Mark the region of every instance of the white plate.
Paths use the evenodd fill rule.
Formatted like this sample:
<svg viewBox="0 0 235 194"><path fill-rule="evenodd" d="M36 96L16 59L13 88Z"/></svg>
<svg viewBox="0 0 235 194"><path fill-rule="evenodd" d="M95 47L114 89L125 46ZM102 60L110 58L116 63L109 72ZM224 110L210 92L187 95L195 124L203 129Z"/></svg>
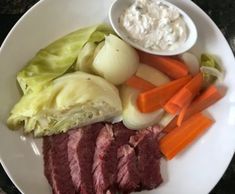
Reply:
<svg viewBox="0 0 235 194"><path fill-rule="evenodd" d="M50 194L50 188L43 174L43 163L41 149L41 140L35 140L31 138L26 138L20 135L20 132L11 132L6 126L5 122L8 114L12 106L20 97L15 80L16 74L24 65L38 50L59 37L78 28L100 22L106 19L109 6L113 0L42 0L23 16L15 26L7 37L2 46L0 53L0 120L0 159L6 171L13 181L22 192L26 194ZM223 174L231 159L235 149L235 82L234 78L235 72L235 62L231 50L222 34L208 16L192 2L185 0L170 0L189 14L196 24L198 31L198 41L193 51L199 54L206 51L216 54L220 57L221 63L226 68L226 75L224 83L228 88L227 95L218 103L208 110L216 121L216 124L204 135L184 152L171 161L162 163L162 168L165 181L158 189L148 192L143 193L168 194L206 194L213 188Z"/></svg>

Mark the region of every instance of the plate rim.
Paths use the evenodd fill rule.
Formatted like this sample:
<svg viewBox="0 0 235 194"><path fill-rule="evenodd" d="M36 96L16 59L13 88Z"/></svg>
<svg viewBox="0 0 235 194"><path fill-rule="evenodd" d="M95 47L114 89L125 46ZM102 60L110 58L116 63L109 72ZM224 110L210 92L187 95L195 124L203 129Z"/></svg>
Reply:
<svg viewBox="0 0 235 194"><path fill-rule="evenodd" d="M14 25L8 33L4 40L3 41L0 48L0 55L4 48L9 38L14 31L15 29L22 20L39 6L44 3L50 1L48 0L41 0L36 3L21 16L20 18ZM197 10L200 10L200 14L203 14L207 19L213 26L214 29L215 27L220 34L223 39L224 43L225 42L229 49L229 55L235 56L229 43L220 29L213 20L209 16L206 12L195 3L191 0L176 0L178 1L182 1L186 3L190 2L194 6L195 6ZM25 194L24 193L20 187L14 180L4 162L3 161L0 152L0 162L2 166L8 177L19 191L23 194ZM235 153L235 141L234 143L233 150L233 154L232 154L229 156L227 156L229 159L226 165L226 167L223 171L223 173L220 177L214 184L210 191L214 190L213 189L218 183L224 174L232 160L233 156ZM233 56L233 62L231 63L235 64L235 59Z"/></svg>

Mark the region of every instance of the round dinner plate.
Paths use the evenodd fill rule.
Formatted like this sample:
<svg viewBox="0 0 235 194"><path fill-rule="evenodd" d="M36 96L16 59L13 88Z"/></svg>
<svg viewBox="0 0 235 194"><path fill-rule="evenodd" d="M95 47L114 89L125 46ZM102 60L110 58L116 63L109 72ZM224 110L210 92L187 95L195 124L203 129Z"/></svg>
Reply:
<svg viewBox="0 0 235 194"><path fill-rule="evenodd" d="M56 39L72 31L82 27L107 21L109 7L113 0L41 0L20 19L11 31L2 45L0 52L0 151L0 160L4 168L9 176L21 192L25 194L50 194L51 190L43 173L43 158L41 148L41 139L34 139L28 136L24 136L20 131L12 131L7 128L6 121L10 110L20 97L16 82L16 74L37 51ZM217 122L201 137L185 151L170 161L162 160L161 167L164 183L155 190L142 192L142 193L167 194L207 194L213 188L225 171L232 157L235 149L235 61L231 49L222 34L213 22L202 10L189 0L169 0L173 3L188 13L195 23L198 30L198 40L192 51L198 56L203 52L208 52L217 55L225 70L225 79L223 84L227 87L226 97L207 110L210 114Z"/></svg>

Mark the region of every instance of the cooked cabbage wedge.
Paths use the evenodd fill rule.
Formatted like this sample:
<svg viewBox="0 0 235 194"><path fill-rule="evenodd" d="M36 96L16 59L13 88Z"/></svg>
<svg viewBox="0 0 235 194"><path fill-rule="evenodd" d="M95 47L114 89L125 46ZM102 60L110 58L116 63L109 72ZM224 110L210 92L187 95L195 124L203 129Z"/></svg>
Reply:
<svg viewBox="0 0 235 194"><path fill-rule="evenodd" d="M52 81L48 85L48 86L36 92L29 92L23 96L20 100L14 107L11 112L7 122L11 129L19 129L22 125L25 133L33 132L35 136L40 136L56 134L67 131L67 130L77 126L82 126L101 121L109 120L114 117L121 115L122 109L122 105L117 88L103 78L83 72L76 72L67 74Z"/></svg>
<svg viewBox="0 0 235 194"><path fill-rule="evenodd" d="M104 24L100 24L102 25L98 25L80 29L65 36L55 41L45 48L40 50L17 75L17 79L22 90L24 94L28 91L36 91L42 88L43 85L56 78L64 74L75 62L80 51L84 44L88 42L97 43L102 41L107 34L113 33L112 29L108 26Z"/></svg>

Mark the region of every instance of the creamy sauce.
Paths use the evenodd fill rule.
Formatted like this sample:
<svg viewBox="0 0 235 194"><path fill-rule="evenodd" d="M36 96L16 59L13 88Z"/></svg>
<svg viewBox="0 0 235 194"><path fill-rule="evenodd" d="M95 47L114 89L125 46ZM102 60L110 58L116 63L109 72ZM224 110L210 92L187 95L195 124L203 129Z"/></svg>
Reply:
<svg viewBox="0 0 235 194"><path fill-rule="evenodd" d="M133 40L139 44L144 47L152 50L165 51L171 51L176 49L180 46L186 41L187 37L187 29L186 24L178 10L175 7L164 4L164 1L156 0L136 0L120 17L120 23L121 27L125 29L129 37Z"/></svg>

